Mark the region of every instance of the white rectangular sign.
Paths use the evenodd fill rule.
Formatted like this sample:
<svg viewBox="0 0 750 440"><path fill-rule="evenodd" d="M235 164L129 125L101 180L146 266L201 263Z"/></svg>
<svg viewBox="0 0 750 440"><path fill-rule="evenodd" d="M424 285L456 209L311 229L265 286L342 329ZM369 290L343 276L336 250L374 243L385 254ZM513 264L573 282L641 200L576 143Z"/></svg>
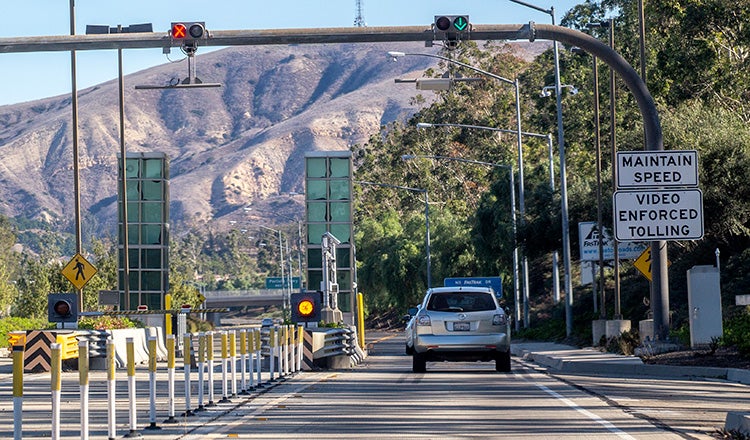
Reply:
<svg viewBox="0 0 750 440"><path fill-rule="evenodd" d="M679 187L698 187L698 158L696 150L669 150L665 151L617 151L617 188Z"/></svg>
<svg viewBox="0 0 750 440"><path fill-rule="evenodd" d="M603 256L605 261L614 261L614 240L606 229L600 235L596 222L579 222L579 235L580 261L599 261L599 238L603 238L602 244ZM638 257L647 246L645 243L627 242L618 242L618 258L621 260L634 259Z"/></svg>
<svg viewBox="0 0 750 440"><path fill-rule="evenodd" d="M615 238L620 241L693 240L703 238L703 215L702 192L698 189L684 189L677 190L616 191L613 196L613 204L615 220Z"/></svg>

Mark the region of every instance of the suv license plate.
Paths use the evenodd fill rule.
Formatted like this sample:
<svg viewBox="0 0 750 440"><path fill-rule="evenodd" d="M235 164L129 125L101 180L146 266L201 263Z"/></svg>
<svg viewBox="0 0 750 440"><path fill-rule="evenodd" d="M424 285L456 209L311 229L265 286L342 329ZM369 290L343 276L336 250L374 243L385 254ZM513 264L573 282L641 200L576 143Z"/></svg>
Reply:
<svg viewBox="0 0 750 440"><path fill-rule="evenodd" d="M470 323L468 322L454 322L453 325L453 330L456 331L469 331L470 329Z"/></svg>

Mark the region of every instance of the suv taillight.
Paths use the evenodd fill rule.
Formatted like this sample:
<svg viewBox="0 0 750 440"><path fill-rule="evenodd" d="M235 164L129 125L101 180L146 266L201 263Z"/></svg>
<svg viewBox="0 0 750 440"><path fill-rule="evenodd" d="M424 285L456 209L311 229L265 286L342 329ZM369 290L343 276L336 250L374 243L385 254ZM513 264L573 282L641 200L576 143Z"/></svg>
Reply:
<svg viewBox="0 0 750 440"><path fill-rule="evenodd" d="M423 316L419 316L417 320L417 324L420 326L429 326L431 325L431 321L429 316L425 315L421 315Z"/></svg>
<svg viewBox="0 0 750 440"><path fill-rule="evenodd" d="M506 325L507 323L507 319L506 315L502 314L497 314L493 316L493 320L492 324L495 325Z"/></svg>

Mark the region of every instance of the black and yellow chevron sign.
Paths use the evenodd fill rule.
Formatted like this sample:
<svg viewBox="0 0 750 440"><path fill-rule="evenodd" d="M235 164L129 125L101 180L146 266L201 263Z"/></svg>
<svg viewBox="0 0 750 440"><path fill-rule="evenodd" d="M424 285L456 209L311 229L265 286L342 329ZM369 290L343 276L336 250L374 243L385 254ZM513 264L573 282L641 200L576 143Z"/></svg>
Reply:
<svg viewBox="0 0 750 440"><path fill-rule="evenodd" d="M55 334L49 331L29 330L26 336L26 341L24 355L24 371L34 373L50 371L51 353L51 344L55 342L56 338Z"/></svg>

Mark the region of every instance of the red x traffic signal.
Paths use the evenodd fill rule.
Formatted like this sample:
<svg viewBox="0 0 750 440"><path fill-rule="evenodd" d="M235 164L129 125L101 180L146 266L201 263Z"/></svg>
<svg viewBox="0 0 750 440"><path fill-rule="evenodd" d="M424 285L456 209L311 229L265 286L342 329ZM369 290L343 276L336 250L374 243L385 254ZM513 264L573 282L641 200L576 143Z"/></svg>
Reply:
<svg viewBox="0 0 750 440"><path fill-rule="evenodd" d="M184 42L190 42L207 37L207 34L204 22L173 22L171 25L170 37L174 40L180 40Z"/></svg>

